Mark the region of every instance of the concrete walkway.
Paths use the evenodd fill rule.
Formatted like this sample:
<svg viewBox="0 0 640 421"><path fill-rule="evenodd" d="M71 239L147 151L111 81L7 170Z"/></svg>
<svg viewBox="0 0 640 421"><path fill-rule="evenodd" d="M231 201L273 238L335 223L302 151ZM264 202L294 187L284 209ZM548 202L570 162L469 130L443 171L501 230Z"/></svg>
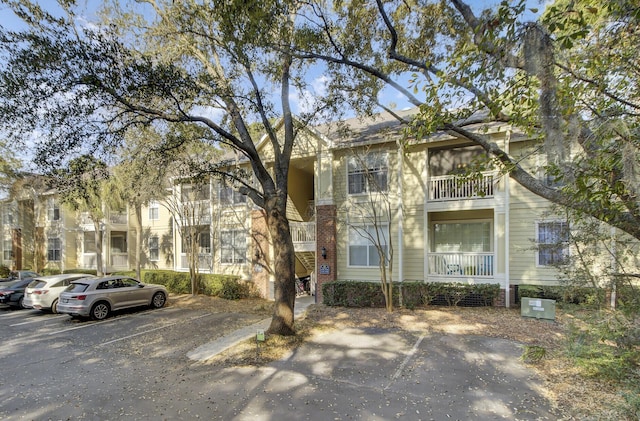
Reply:
<svg viewBox="0 0 640 421"><path fill-rule="evenodd" d="M271 317L237 330L228 335L221 337L214 341L205 344L188 353L187 357L192 360L202 362L232 347L241 342L256 336L258 330L266 330L269 326L271 321ZM294 313L294 318L306 311L307 307L315 302L315 296L301 296L296 299Z"/></svg>

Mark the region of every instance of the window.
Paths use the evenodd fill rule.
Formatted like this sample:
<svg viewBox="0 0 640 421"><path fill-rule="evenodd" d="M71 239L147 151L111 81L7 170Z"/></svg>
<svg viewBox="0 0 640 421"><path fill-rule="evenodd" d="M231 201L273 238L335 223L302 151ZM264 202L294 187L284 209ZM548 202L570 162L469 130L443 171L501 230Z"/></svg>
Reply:
<svg viewBox="0 0 640 421"><path fill-rule="evenodd" d="M152 200L149 204L149 220L158 220L159 218L159 206L158 202Z"/></svg>
<svg viewBox="0 0 640 421"><path fill-rule="evenodd" d="M111 253L127 253L127 248L126 233L122 232L112 232L110 240L111 242Z"/></svg>
<svg viewBox="0 0 640 421"><path fill-rule="evenodd" d="M56 221L60 220L60 211L59 206L55 199L53 198L48 198L47 201L47 216L49 221Z"/></svg>
<svg viewBox="0 0 640 421"><path fill-rule="evenodd" d="M204 226L188 227L182 230L182 253L187 253L189 250L189 236L192 231L197 237L197 244L198 250L196 251L200 254L211 254L211 249L210 226Z"/></svg>
<svg viewBox="0 0 640 421"><path fill-rule="evenodd" d="M489 252L492 250L491 243L492 237L491 222L485 221L472 221L468 222L459 222L433 223L432 248L432 252L454 252Z"/></svg>
<svg viewBox="0 0 640 421"><path fill-rule="evenodd" d="M238 263L244 263L246 256L246 232L242 230L229 230L221 232L221 242L220 246L221 250L221 263L227 264Z"/></svg>
<svg viewBox="0 0 640 421"><path fill-rule="evenodd" d="M159 259L159 240L157 236L153 236L149 237L149 260L152 261L158 261Z"/></svg>
<svg viewBox="0 0 640 421"><path fill-rule="evenodd" d="M60 238L48 238L47 253L47 257L48 261L61 261L61 242Z"/></svg>
<svg viewBox="0 0 640 421"><path fill-rule="evenodd" d="M11 239L6 239L4 240L3 241L3 260L7 261L12 259L13 257L12 247L13 243Z"/></svg>
<svg viewBox="0 0 640 421"><path fill-rule="evenodd" d="M181 184L181 199L183 203L187 203L191 202L209 200L210 198L209 184Z"/></svg>
<svg viewBox="0 0 640 421"><path fill-rule="evenodd" d="M376 236L376 227L372 225L365 225L357 227L353 226L349 228L349 266L379 266L380 260L376 244L379 244L383 249L386 256L388 252L387 244L388 244L386 237L388 230L388 224L380 224L378 227L378 232Z"/></svg>
<svg viewBox="0 0 640 421"><path fill-rule="evenodd" d="M348 194L361 194L374 191L386 191L388 187L387 177L388 173L387 162L387 158L386 154L378 153L372 153L362 157L356 156L349 158L348 165Z"/></svg>
<svg viewBox="0 0 640 421"><path fill-rule="evenodd" d="M246 195L244 195L234 189L230 187L225 186L221 186L219 191L220 203L229 205L246 203L247 199L246 200Z"/></svg>
<svg viewBox="0 0 640 421"><path fill-rule="evenodd" d="M537 224L537 243L538 247L537 258L537 264L540 266L548 266L561 263L568 256L569 250L568 222L560 221L554 221L552 222L541 222Z"/></svg>
<svg viewBox="0 0 640 421"><path fill-rule="evenodd" d="M95 239L96 241L96 236L94 231L87 231L83 233L83 253L96 253L96 246Z"/></svg>

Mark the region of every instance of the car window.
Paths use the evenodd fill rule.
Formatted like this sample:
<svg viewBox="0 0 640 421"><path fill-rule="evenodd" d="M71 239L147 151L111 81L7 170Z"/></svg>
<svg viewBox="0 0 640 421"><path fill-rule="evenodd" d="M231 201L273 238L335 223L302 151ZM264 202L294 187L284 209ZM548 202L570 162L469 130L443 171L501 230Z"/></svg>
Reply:
<svg viewBox="0 0 640 421"><path fill-rule="evenodd" d="M30 282L28 286L30 288L40 288L44 287L46 283L45 281L38 280L34 280Z"/></svg>
<svg viewBox="0 0 640 421"><path fill-rule="evenodd" d="M51 288L55 288L65 286L69 285L68 284L67 282L65 285L64 281L59 281L57 282L51 286Z"/></svg>
<svg viewBox="0 0 640 421"><path fill-rule="evenodd" d="M73 283L69 285L65 291L66 292L85 292L89 285L88 284L80 283Z"/></svg>
<svg viewBox="0 0 640 421"><path fill-rule="evenodd" d="M132 279L123 279L121 280L123 287L136 287L140 284L138 282Z"/></svg>

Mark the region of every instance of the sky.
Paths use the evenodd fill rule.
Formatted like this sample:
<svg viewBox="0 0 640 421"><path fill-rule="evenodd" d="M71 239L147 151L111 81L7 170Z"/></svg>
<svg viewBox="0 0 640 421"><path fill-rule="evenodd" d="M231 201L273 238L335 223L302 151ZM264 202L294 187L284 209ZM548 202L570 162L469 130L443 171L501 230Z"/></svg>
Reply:
<svg viewBox="0 0 640 421"><path fill-rule="evenodd" d="M319 71L313 71L309 74L310 90L302 92L295 91L291 93L290 97L293 113L300 113L304 111L308 108L312 98L324 92L327 78ZM382 102L387 104L393 103L396 109L400 110L412 106L403 96L391 88L387 88L381 94ZM24 27L20 20L11 12L7 6L0 4L0 25L11 30L18 30ZM92 0L79 0L78 5L82 11L81 15L85 18L86 22L94 22L98 20L96 12L103 2ZM469 3L476 12L489 7L495 6L501 0L470 0ZM56 9L54 0L39 0L45 9L54 13ZM221 115L215 109L209 112L202 110L205 115L218 121ZM530 8L544 9L544 5L540 4L540 0L531 0ZM404 81L407 86L409 81Z"/></svg>

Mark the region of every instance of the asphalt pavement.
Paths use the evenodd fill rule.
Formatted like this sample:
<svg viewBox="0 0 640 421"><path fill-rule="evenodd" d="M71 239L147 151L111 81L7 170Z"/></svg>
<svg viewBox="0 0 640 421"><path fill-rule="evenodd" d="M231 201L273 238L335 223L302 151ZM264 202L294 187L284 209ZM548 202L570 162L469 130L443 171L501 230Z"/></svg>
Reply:
<svg viewBox="0 0 640 421"><path fill-rule="evenodd" d="M208 397L208 418L224 420L394 420L555 420L562 419L545 397L542 381L520 360L522 345L512 341L482 336L426 333L421 335L396 329L354 328L320 335L308 341L287 358L264 367L225 368L208 377L203 395ZM239 341L255 335L257 330L268 327L269 318L233 334L204 345L188 353L195 366ZM303 311L314 299L309 297L296 303L298 313ZM193 383L202 383L202 379L192 378Z"/></svg>

